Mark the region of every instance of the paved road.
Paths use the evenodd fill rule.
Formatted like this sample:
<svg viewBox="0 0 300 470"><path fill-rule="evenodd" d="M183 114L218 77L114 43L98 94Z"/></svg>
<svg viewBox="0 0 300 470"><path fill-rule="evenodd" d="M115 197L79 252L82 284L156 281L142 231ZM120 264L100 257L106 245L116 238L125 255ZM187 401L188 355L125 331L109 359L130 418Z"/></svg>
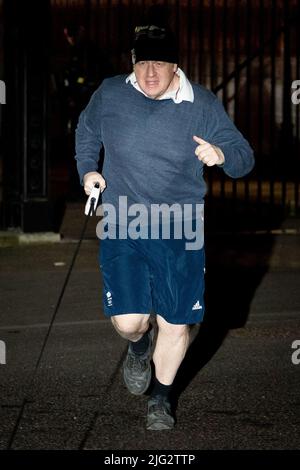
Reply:
<svg viewBox="0 0 300 470"><path fill-rule="evenodd" d="M14 449L173 449L178 450L207 449L300 449L300 366L292 363L292 342L300 338L300 236L263 236L207 237L207 302L209 306L205 323L193 332L194 339L177 381L177 425L174 430L165 432L149 432L144 429L147 396L135 397L128 394L122 382L119 369L125 343L113 330L101 311L100 276L96 260L97 241L87 240L83 244L37 374L13 445ZM75 245L70 239L51 245L34 245L4 248L0 251L1 261L0 283L1 291L0 338L6 345L6 365L0 365L0 448L5 449L42 345Z"/></svg>

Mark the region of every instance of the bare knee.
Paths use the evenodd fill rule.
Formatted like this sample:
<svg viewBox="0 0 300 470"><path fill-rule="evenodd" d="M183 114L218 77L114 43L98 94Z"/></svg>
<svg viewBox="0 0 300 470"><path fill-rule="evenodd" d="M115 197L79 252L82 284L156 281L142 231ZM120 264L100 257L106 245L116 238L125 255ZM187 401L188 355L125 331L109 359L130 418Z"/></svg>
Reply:
<svg viewBox="0 0 300 470"><path fill-rule="evenodd" d="M157 322L158 324L159 332L169 337L174 339L175 342L181 339L189 336L189 333L190 329L189 325L183 324L171 324L167 322L161 317L160 317Z"/></svg>
<svg viewBox="0 0 300 470"><path fill-rule="evenodd" d="M141 335L147 331L149 324L149 315L135 314L125 314L121 315L116 315L111 318L113 324L118 333L123 337L134 341L138 339L140 335Z"/></svg>

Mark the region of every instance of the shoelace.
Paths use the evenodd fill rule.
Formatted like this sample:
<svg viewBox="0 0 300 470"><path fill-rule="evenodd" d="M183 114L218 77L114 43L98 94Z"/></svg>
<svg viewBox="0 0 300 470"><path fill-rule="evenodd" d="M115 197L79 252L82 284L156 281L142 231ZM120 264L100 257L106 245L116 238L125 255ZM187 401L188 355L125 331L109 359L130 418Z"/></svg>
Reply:
<svg viewBox="0 0 300 470"><path fill-rule="evenodd" d="M169 406L168 405L165 401L161 400L158 401L150 405L150 412L153 413L157 413L157 412L165 414L169 414L170 412Z"/></svg>
<svg viewBox="0 0 300 470"><path fill-rule="evenodd" d="M143 372L145 370L148 368L148 359L143 359L138 356L139 355L134 354L130 354L128 358L128 364L129 368L135 369Z"/></svg>

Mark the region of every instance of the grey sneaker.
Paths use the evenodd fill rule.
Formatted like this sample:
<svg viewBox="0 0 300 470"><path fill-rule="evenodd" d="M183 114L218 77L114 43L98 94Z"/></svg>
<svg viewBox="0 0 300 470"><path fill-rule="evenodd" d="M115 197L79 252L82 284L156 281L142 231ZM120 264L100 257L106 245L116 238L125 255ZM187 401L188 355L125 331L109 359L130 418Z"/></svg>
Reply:
<svg viewBox="0 0 300 470"><path fill-rule="evenodd" d="M160 396L149 398L148 404L148 408L146 428L149 430L163 430L172 429L175 424L175 420L172 414L170 402L164 397Z"/></svg>
<svg viewBox="0 0 300 470"><path fill-rule="evenodd" d="M137 395L145 393L149 386L151 381L151 351L154 332L152 328L149 333L149 345L148 349L145 354L141 355L134 354L129 345L127 355L124 361L123 368L123 376L125 384L130 393Z"/></svg>

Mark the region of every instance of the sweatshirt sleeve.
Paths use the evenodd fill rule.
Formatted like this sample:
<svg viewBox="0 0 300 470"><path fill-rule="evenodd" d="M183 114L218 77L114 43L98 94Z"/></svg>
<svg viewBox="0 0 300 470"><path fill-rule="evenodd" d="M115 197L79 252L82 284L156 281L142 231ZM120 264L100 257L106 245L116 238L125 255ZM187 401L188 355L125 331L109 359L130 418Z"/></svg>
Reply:
<svg viewBox="0 0 300 470"><path fill-rule="evenodd" d="M222 104L216 96L214 100L207 116L207 133L205 140L221 149L225 158L225 162L221 167L227 175L233 178L238 178L246 175L254 168L254 158L253 151L248 142L236 127L226 112Z"/></svg>
<svg viewBox="0 0 300 470"><path fill-rule="evenodd" d="M86 108L81 112L75 134L75 158L77 162L77 168L81 184L83 184L83 178L86 173L93 171L98 171L99 154L103 144L102 142L101 127L101 97L102 91L100 86L93 94Z"/></svg>

